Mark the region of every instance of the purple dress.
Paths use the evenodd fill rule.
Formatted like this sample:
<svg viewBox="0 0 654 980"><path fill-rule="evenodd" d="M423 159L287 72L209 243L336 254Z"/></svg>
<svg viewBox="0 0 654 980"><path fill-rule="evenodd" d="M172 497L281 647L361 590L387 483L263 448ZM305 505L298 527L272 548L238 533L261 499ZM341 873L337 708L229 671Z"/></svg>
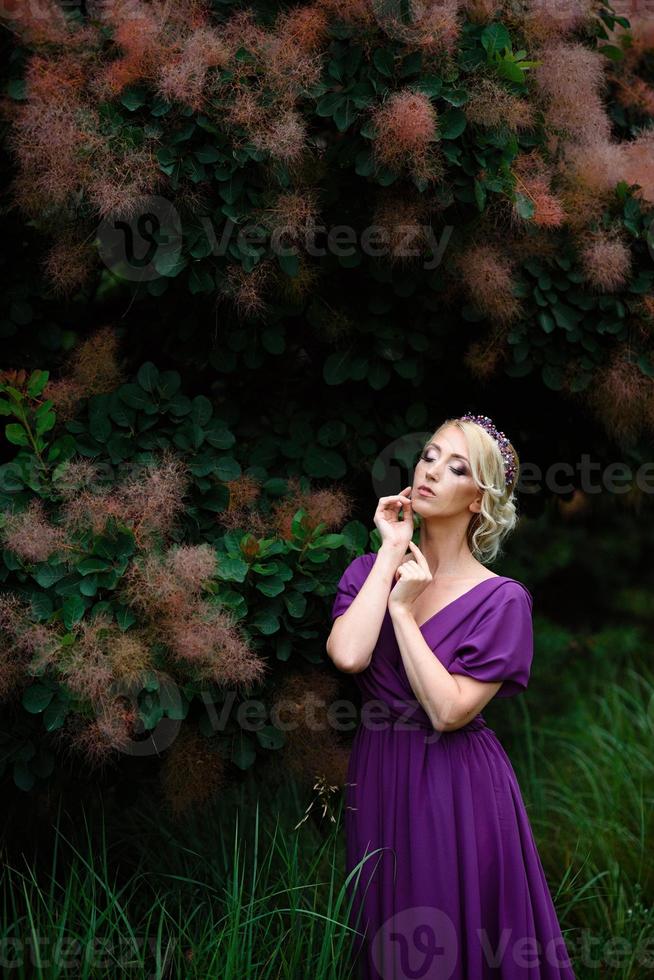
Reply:
<svg viewBox="0 0 654 980"><path fill-rule="evenodd" d="M344 796L348 898L352 898L351 927L359 931L353 944L362 980L575 980L573 971L514 770L498 738L480 713L463 728L448 732L436 732L412 690L387 609L369 667L353 676L362 696L361 720L353 741ZM484 580L443 608L420 627L424 639L448 671L486 681L504 681L495 697L514 696L527 688L533 652L532 595L523 584L505 575ZM375 552L355 557L341 577L332 610L332 620L347 610L376 560Z"/></svg>

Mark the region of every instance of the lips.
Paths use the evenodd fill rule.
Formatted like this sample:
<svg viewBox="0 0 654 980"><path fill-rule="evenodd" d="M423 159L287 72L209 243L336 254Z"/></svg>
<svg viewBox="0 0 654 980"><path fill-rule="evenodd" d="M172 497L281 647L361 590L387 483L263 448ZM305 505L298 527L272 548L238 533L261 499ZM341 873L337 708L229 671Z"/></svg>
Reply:
<svg viewBox="0 0 654 980"><path fill-rule="evenodd" d="M421 491L430 495L435 495L432 490L428 487L424 485L422 485L418 487L418 491L420 492Z"/></svg>

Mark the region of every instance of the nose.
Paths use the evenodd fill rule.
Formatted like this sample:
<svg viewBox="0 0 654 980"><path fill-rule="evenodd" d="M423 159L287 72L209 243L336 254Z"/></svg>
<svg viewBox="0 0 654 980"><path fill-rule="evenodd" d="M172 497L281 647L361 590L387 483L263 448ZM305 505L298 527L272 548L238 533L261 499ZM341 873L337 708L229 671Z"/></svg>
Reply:
<svg viewBox="0 0 654 980"><path fill-rule="evenodd" d="M437 471L434 467L438 464L431 464L432 468L428 468L425 473L425 477L424 481L427 486L437 483L439 478Z"/></svg>

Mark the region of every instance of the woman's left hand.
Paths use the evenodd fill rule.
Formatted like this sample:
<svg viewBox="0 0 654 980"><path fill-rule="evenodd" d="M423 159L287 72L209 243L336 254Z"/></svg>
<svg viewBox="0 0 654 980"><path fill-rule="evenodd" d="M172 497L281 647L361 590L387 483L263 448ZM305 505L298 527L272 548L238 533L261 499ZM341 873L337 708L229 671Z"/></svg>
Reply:
<svg viewBox="0 0 654 980"><path fill-rule="evenodd" d="M433 580L426 558L414 543L409 541L408 546L412 551L414 557L406 556L397 568L395 575L397 583L390 592L388 603L389 612L399 609L410 609L416 599Z"/></svg>

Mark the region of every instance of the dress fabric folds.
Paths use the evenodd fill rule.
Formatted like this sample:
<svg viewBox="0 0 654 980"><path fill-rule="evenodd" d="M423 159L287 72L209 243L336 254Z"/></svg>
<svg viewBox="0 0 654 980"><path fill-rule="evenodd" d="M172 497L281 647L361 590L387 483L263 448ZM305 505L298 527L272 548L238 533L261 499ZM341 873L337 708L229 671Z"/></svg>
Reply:
<svg viewBox="0 0 654 980"><path fill-rule="evenodd" d="M361 719L352 744L345 791L346 874L354 873L347 887L352 903L350 926L358 931L354 944L357 980L574 980L574 974L515 773L501 742L480 713L460 730L436 732L410 686L391 620L387 610L369 666L353 676L361 694ZM485 579L440 610L419 628L427 644L448 671L487 681L503 681L495 697L511 697L527 689L533 653L532 595L522 583L505 575ZM341 575L332 609L332 620L347 611L377 559L371 551L355 558Z"/></svg>

